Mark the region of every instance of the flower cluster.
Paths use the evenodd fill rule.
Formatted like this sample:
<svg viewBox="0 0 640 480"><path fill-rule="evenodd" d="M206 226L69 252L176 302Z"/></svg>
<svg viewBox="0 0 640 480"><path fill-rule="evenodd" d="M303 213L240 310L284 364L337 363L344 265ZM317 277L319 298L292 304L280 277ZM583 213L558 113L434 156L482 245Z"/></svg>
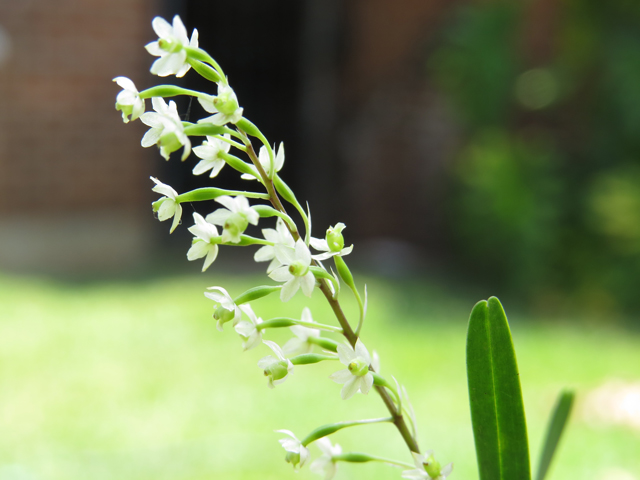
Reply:
<svg viewBox="0 0 640 480"><path fill-rule="evenodd" d="M278 175L285 162L285 145L272 146L256 126L245 118L237 97L221 67L198 44L198 32L194 30L190 39L180 18L175 15L172 24L157 16L151 24L159 38L145 47L150 54L158 57L151 66L151 73L163 77L174 75L180 78L191 69L216 84L216 96L171 85L162 85L139 91L131 80L124 76L113 79L123 89L116 97L116 109L121 111L124 123L139 119L150 128L141 139L142 147L157 146L162 157L169 161L174 152L182 149L181 160L188 161L192 151L199 160L192 168L193 175L207 174L213 180L227 164L246 181L247 190L237 191L214 187L197 189L179 194L175 189L153 177L153 191L163 196L151 204L160 221L172 219L170 234L179 226L182 216L182 204L214 200L222 207L206 213L193 212L193 225L187 228L194 237L186 255L189 262L204 258L202 272L211 266L224 246L255 246L253 257L256 262L269 262L265 273L275 284L254 287L235 297L221 287L211 287L204 293L213 303L213 317L220 332L228 322L240 337L244 351L267 347L271 352L256 363L272 389L289 379L295 367L327 361L339 361L345 368L336 370L329 378L342 386L340 394L345 401L358 393L366 395L374 388L382 398L391 416L378 419L334 423L318 428L301 441L289 430L279 430L288 437L279 441L286 452L286 460L297 468L304 466L311 455L307 445L316 441L322 455L311 463L311 470L330 479L335 475L338 462L380 461L403 466L411 465L360 453L344 453L339 445L333 445L327 436L347 427L384 422L394 423L413 455L416 468L403 472L406 479L444 479L451 470L450 465L441 469L430 451L419 455L413 411L398 382L390 383L380 375L377 355L366 348L360 336L366 313L367 298L362 302L358 288L344 258L352 252L353 245L345 247L343 222L327 228L325 238L312 237L310 214L303 208L292 191ZM307 298L320 290L336 315L337 325L316 322L306 306L298 319L286 316L264 319L255 313L251 302L278 291L281 302L288 302L300 289ZM181 120L176 102L164 100L177 95L195 96L209 115L193 123ZM358 327L354 332L339 302L341 284L347 285L354 295L360 308ZM265 337L273 328L290 328L292 336L283 346ZM294 209L302 220L304 230L300 229L283 205L283 200ZM154 111L144 112L149 97ZM201 144L191 148L196 137L202 137ZM333 267L324 267L324 261L333 261ZM252 231L261 225L261 236Z"/></svg>

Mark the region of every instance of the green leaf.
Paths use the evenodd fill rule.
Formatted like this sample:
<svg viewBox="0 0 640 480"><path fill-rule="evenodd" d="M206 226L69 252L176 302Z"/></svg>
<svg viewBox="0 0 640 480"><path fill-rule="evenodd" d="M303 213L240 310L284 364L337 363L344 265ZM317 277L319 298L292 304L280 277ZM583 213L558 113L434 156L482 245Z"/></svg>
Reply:
<svg viewBox="0 0 640 480"><path fill-rule="evenodd" d="M543 480L547 473L570 413L572 408L574 397L574 392L566 390L559 395L548 428L539 463L536 480Z"/></svg>
<svg viewBox="0 0 640 480"><path fill-rule="evenodd" d="M480 480L527 480L531 479L525 416L515 353L507 319L501 304L497 298L492 297L487 301L478 302L471 313L467 337L467 369L471 414Z"/></svg>

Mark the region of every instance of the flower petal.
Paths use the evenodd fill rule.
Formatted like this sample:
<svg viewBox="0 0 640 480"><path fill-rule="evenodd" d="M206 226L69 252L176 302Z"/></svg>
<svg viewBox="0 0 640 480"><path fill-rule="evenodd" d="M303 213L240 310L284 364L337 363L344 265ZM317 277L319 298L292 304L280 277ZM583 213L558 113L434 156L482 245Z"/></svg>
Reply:
<svg viewBox="0 0 640 480"><path fill-rule="evenodd" d="M328 377L336 383L343 384L350 380L354 377L348 369L344 369L333 373Z"/></svg>
<svg viewBox="0 0 640 480"><path fill-rule="evenodd" d="M290 300L294 296L298 289L300 285L298 278L292 278L284 284L281 290L281 294L280 295L281 301L286 302Z"/></svg>
<svg viewBox="0 0 640 480"><path fill-rule="evenodd" d="M360 388L360 377L351 376L353 378L345 383L341 391L341 396L344 400L348 399L354 395Z"/></svg>

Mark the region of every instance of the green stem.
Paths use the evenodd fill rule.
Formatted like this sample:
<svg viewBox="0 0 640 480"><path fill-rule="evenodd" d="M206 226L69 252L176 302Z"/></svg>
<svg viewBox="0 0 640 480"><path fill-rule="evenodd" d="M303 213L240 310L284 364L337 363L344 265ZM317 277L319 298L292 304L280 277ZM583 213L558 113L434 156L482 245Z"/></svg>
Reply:
<svg viewBox="0 0 640 480"><path fill-rule="evenodd" d="M155 97L160 97L167 98L182 95L186 95L201 98L209 99L211 96L202 92L201 92L172 85L158 85L144 90L138 93L141 99L145 99Z"/></svg>
<svg viewBox="0 0 640 480"><path fill-rule="evenodd" d="M243 196L248 198L269 199L268 195L263 193L221 189L212 187L204 187L180 194L176 197L175 201L180 203L212 200L222 196Z"/></svg>
<svg viewBox="0 0 640 480"><path fill-rule="evenodd" d="M184 48L189 56L197 60L205 62L210 64L217 72L220 76L222 82L227 83L226 78L224 72L220 66L205 50L188 46L185 46Z"/></svg>
<svg viewBox="0 0 640 480"><path fill-rule="evenodd" d="M363 463L367 462L374 461L385 463L396 466L404 467L414 469L415 465L382 457L367 454L356 452L351 452L332 456L332 461L340 461L352 463Z"/></svg>
<svg viewBox="0 0 640 480"><path fill-rule="evenodd" d="M302 440L301 443L305 447L312 442L324 437L332 434L342 429L355 426L370 424L383 423L387 422L391 423L394 419L391 417L380 418L342 422L324 425L315 429Z"/></svg>
<svg viewBox="0 0 640 480"><path fill-rule="evenodd" d="M411 434L403 417L402 412L398 410L388 391L384 387L376 386L377 391L391 415L392 421L398 430L411 452L421 453L416 441ZM342 329L342 333L353 348L354 348L358 338L352 329L344 313L338 300L334 298L328 283L326 279L319 279L320 289L327 300L337 319ZM275 190L273 181L267 177L266 173L261 165L250 141L246 134L238 127L239 132L244 135L243 142L247 148L247 153L260 174L263 180L273 206L282 212L287 213ZM302 217L307 227L306 236L311 236L306 213ZM293 239L297 241L300 237L299 232L290 230ZM313 262L317 267L317 262Z"/></svg>
<svg viewBox="0 0 640 480"><path fill-rule="evenodd" d="M301 354L289 359L293 365L306 365L316 363L323 361L339 361L339 358L335 355L317 354L311 353L306 354Z"/></svg>
<svg viewBox="0 0 640 480"><path fill-rule="evenodd" d="M260 323L256 327L259 331L268 328L280 328L298 325L310 328L338 333L342 333L342 328L333 326L321 324L313 322L308 322L286 317L277 317Z"/></svg>
<svg viewBox="0 0 640 480"><path fill-rule="evenodd" d="M229 144L238 149L242 151L246 151L246 147L244 145L234 141L222 135L217 135L216 138Z"/></svg>

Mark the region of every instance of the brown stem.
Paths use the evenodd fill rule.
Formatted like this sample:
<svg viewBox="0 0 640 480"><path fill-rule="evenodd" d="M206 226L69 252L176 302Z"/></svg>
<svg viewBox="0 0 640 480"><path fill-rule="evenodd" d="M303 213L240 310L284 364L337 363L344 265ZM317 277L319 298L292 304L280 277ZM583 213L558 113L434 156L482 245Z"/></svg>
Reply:
<svg viewBox="0 0 640 480"><path fill-rule="evenodd" d="M411 434L405 421L401 411L399 411L389 393L383 386L375 386L377 391L391 415L395 425L411 452L421 453L416 441ZM354 332L347 319L338 300L334 298L326 279L319 279L320 289L331 307L343 331L343 334L351 346L355 348L358 337ZM245 137L244 142L247 149L247 153L260 175L270 197L270 201L274 207L281 212L286 214L286 210L277 194L273 181L269 178L261 164L251 143L246 133L238 129ZM295 241L301 238L297 231L294 231L286 224ZM313 263L317 266L317 261Z"/></svg>

